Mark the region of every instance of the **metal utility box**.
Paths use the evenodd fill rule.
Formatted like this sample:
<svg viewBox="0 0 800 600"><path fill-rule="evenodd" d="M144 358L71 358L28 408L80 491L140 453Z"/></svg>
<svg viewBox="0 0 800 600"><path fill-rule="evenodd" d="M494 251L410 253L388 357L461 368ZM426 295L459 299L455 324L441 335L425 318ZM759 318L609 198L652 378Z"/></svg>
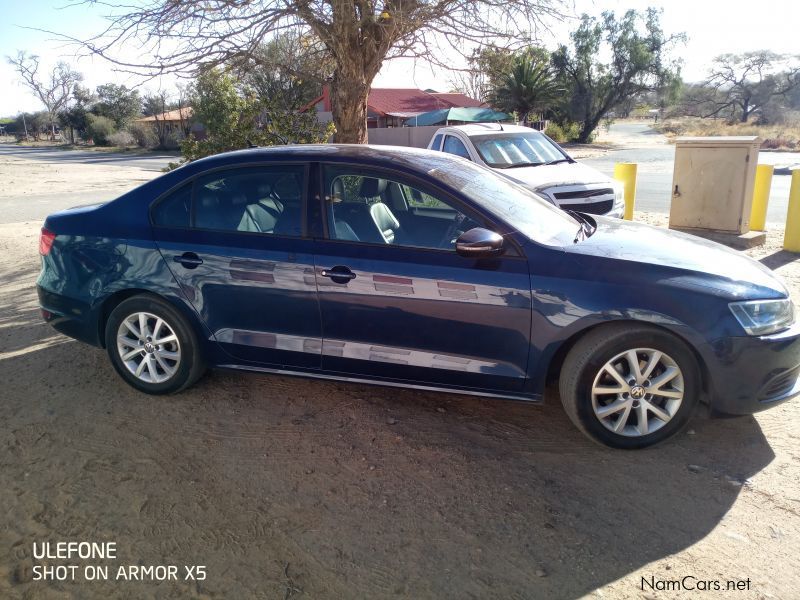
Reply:
<svg viewBox="0 0 800 600"><path fill-rule="evenodd" d="M733 137L678 137L675 142L675 157L669 227L680 229L698 229L743 234L748 232L757 160L761 139L755 136L737 136Z"/></svg>

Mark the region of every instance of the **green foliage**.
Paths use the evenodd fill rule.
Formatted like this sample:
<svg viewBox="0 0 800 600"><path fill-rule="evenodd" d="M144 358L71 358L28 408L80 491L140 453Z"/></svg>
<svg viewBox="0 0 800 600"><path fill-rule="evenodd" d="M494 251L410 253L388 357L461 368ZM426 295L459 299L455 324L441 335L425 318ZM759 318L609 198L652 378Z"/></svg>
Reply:
<svg viewBox="0 0 800 600"><path fill-rule="evenodd" d="M159 140L154 127L146 123L133 123L130 128L129 131L138 146L142 148L153 148L159 145Z"/></svg>
<svg viewBox="0 0 800 600"><path fill-rule="evenodd" d="M205 138L200 140L190 137L181 142L181 149L186 162L217 153L246 148L253 145L264 146L298 143L324 143L334 132L333 124L319 124L315 112L300 113L274 106L268 98L258 98L253 93L243 96L238 93L233 78L228 74L216 69L206 71L199 76L194 87L192 102L194 113L193 119L205 127Z"/></svg>
<svg viewBox="0 0 800 600"><path fill-rule="evenodd" d="M570 100L563 108L564 118L582 123L579 141L586 142L605 115L631 96L655 90L674 88L679 77L677 66L668 62L667 54L676 41L684 39L682 35L665 36L661 28L659 11L650 7L643 13L628 9L619 19L613 12L607 11L599 18L584 14L578 27L571 35L571 47L562 44L552 56L553 64Z"/></svg>
<svg viewBox="0 0 800 600"><path fill-rule="evenodd" d="M91 110L94 114L111 119L117 129L123 129L141 114L142 103L138 90L130 90L125 85L106 84L97 87L98 101Z"/></svg>
<svg viewBox="0 0 800 600"><path fill-rule="evenodd" d="M104 146L110 144L109 137L115 132L115 124L110 118L103 116L90 113L87 118L87 127L86 132L87 136L93 140L95 145Z"/></svg>
<svg viewBox="0 0 800 600"><path fill-rule="evenodd" d="M532 49L514 57L508 73L496 75L496 85L491 94L491 102L497 108L506 112L517 112L521 121L527 121L531 113L542 113L556 102L562 92L550 69L549 58L546 54L536 51L539 49Z"/></svg>
<svg viewBox="0 0 800 600"><path fill-rule="evenodd" d="M548 125L544 132L547 135L555 141L561 143L578 141L580 136L581 128L580 124L575 122L558 123L552 120Z"/></svg>

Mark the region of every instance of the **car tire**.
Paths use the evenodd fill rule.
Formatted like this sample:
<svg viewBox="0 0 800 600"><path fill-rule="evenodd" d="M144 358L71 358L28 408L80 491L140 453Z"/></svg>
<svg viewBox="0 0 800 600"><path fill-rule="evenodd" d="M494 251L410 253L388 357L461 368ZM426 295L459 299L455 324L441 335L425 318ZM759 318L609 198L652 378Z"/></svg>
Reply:
<svg viewBox="0 0 800 600"><path fill-rule="evenodd" d="M667 331L654 326L627 323L602 326L589 332L572 347L562 366L559 382L560 396L566 412L572 422L588 437L599 444L618 449L638 449L654 445L676 434L687 424L699 401L701 386L698 364L690 348L679 338Z"/></svg>
<svg viewBox="0 0 800 600"><path fill-rule="evenodd" d="M115 307L106 321L105 334L106 347L113 366L123 379L137 390L150 394L167 394L179 392L196 382L206 370L195 331L178 310L165 301L151 295L138 295L125 300Z"/></svg>

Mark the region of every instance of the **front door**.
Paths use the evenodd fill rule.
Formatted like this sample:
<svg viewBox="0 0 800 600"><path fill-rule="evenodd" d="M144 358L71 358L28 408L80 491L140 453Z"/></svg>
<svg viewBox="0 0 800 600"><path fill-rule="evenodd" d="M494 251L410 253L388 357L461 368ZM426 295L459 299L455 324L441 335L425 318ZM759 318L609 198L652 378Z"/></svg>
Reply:
<svg viewBox="0 0 800 600"><path fill-rule="evenodd" d="M321 331L313 262L313 241L304 236L307 169L301 165L266 165L218 170L201 176L157 203L153 209L154 235L159 248L181 289L224 350L236 359L276 367L320 368Z"/></svg>
<svg viewBox="0 0 800 600"><path fill-rule="evenodd" d="M461 232L476 226L493 227L453 198L400 175L330 165L324 169L323 192L327 236L315 245L316 274L323 328L322 369L337 374L500 392L521 392L526 376L531 318L531 297L527 261L511 248L508 254L496 259L467 259L456 254L453 243Z"/></svg>

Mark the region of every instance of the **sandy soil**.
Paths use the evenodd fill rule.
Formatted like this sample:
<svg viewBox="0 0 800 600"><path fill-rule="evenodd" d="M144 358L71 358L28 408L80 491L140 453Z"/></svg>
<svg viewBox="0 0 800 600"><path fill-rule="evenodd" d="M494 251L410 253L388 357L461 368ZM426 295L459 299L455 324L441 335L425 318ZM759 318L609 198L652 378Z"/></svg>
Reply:
<svg viewBox="0 0 800 600"><path fill-rule="evenodd" d="M683 435L653 450L631 453L603 450L585 439L569 423L552 393L546 406L285 377L213 372L187 392L166 399L137 394L115 375L104 352L58 335L40 321L34 289L38 221L0 226L0 597L5 598L568 598L674 598L694 595L642 589L642 578L749 581L749 590L727 594L731 598L800 598L800 403L790 403L753 417L711 421L700 413ZM179 582L32 582L32 543L63 541L116 541L119 557L113 561L43 560L35 564L107 564L112 576L120 565L178 565ZM800 300L800 261L779 251L779 235L772 233L769 247L753 252L785 275ZM206 565L206 581L183 581L183 565Z"/></svg>
<svg viewBox="0 0 800 600"><path fill-rule="evenodd" d="M72 193L101 190L108 193L112 197L151 179L160 173L145 171L136 167L124 167L108 164L85 164L81 163L33 161L28 159L5 155L0 163L0 180L4 183L0 188L0 199L42 194L51 194L59 191ZM70 150L58 150L69 154Z"/></svg>

